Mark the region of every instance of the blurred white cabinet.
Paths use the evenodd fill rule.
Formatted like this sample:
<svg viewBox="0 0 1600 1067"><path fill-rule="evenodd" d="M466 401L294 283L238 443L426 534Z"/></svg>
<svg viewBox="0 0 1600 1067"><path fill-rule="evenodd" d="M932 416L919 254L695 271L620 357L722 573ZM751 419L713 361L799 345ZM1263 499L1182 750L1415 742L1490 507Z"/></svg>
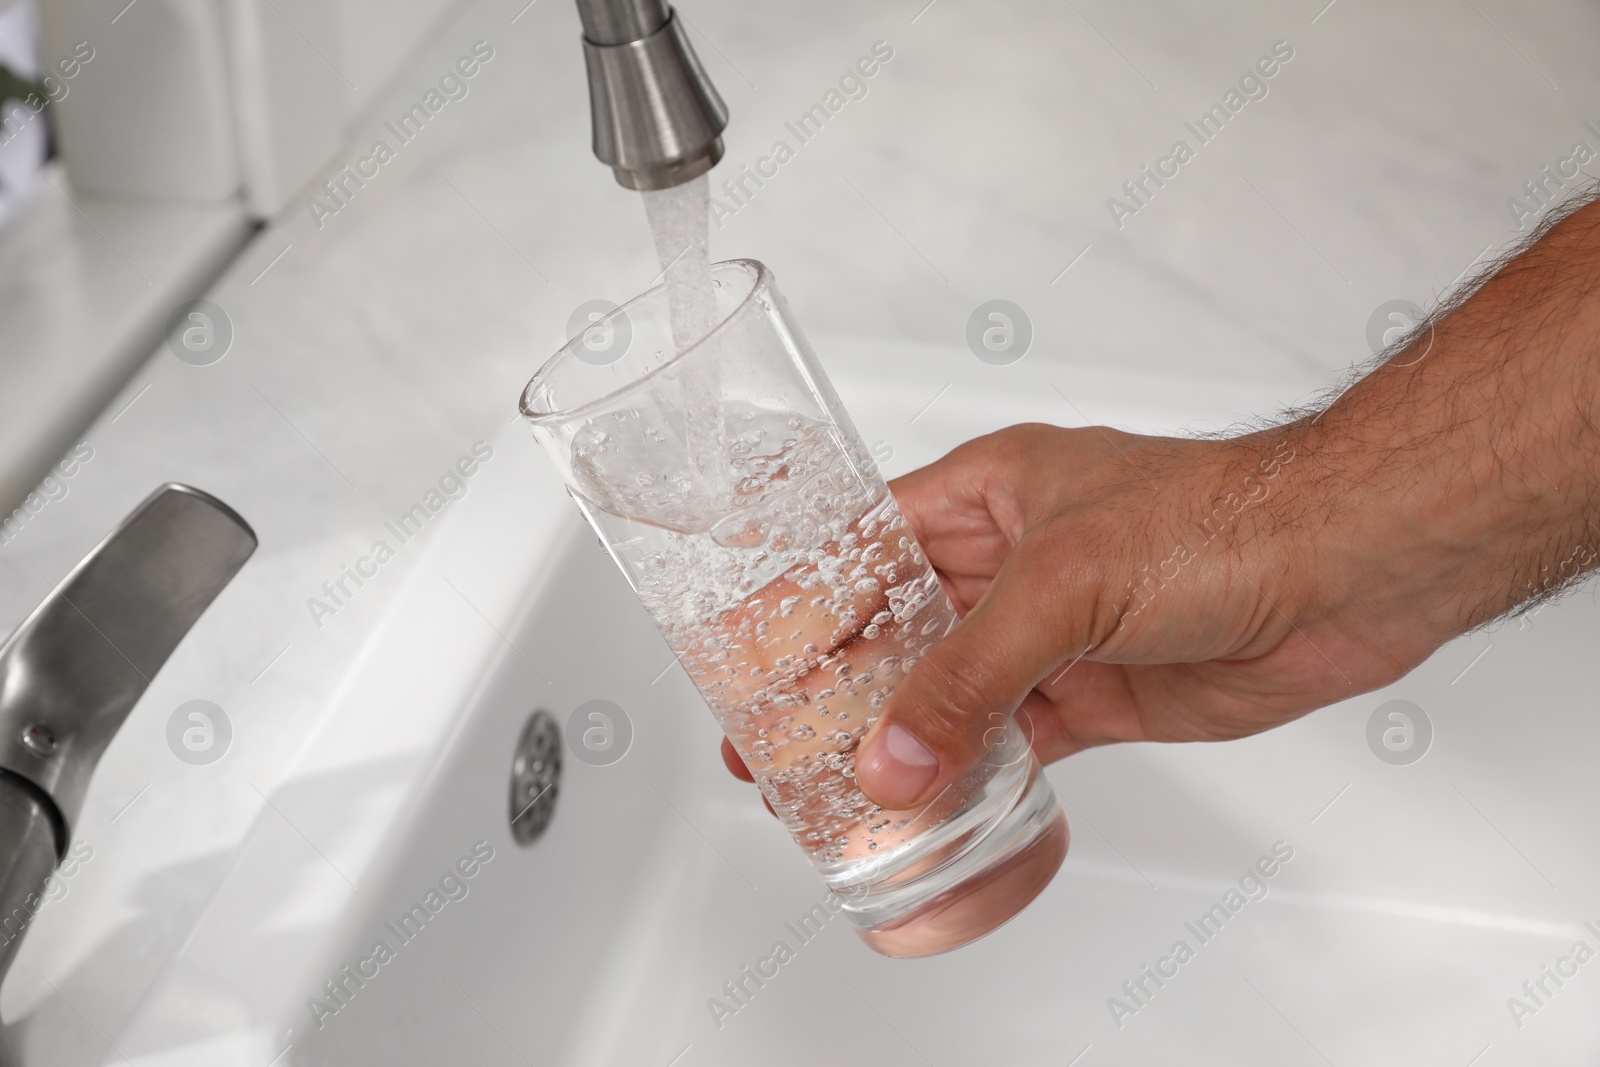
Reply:
<svg viewBox="0 0 1600 1067"><path fill-rule="evenodd" d="M342 24L332 14L344 0L224 0L228 10L229 48L234 77L233 88L244 199L250 212L260 218L273 214L335 154L356 103L357 86L344 71L349 67L342 43L347 39Z"/></svg>
<svg viewBox="0 0 1600 1067"><path fill-rule="evenodd" d="M84 193L113 194L166 202L207 203L233 198L239 187L219 12L213 0L141 0L118 15L114 4L76 0L43 0L41 7L43 48L47 70L77 51L93 57L74 78L62 81L67 94L53 104L59 148L74 189Z"/></svg>
<svg viewBox="0 0 1600 1067"><path fill-rule="evenodd" d="M275 213L331 159L350 128L405 58L425 41L429 29L456 0L225 0L228 6L240 144L247 204L258 217Z"/></svg>
<svg viewBox="0 0 1600 1067"><path fill-rule="evenodd" d="M42 0L44 51L48 63L87 42L95 57L55 109L61 155L74 188L83 193L192 204L238 200L257 218L275 213L335 155L352 123L455 0L131 0Z"/></svg>

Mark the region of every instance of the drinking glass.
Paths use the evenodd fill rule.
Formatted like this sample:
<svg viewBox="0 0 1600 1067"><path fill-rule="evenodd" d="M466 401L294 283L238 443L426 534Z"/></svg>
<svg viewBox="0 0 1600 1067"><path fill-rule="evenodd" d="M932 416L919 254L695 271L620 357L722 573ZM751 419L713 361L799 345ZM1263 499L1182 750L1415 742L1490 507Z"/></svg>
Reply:
<svg viewBox="0 0 1600 1067"><path fill-rule="evenodd" d="M564 478L568 491L628 579L776 812L869 946L888 956L923 956L954 948L996 929L1027 905L1053 877L1067 849L1067 821L1021 729L1012 716L990 729L983 760L921 810L884 810L855 785L855 752L901 679L957 621L956 613L765 266L737 259L711 268L715 328L679 354L674 345L667 287L656 287L593 323L546 362L521 395L521 410Z"/></svg>

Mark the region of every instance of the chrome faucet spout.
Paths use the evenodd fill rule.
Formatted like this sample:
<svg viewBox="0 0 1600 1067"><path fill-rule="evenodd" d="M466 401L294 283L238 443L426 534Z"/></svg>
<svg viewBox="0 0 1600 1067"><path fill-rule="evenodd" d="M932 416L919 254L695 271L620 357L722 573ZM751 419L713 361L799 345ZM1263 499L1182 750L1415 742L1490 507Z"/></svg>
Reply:
<svg viewBox="0 0 1600 1067"><path fill-rule="evenodd" d="M663 0L579 0L578 7L586 40L601 46L611 46L625 44L651 36L665 25L671 10Z"/></svg>
<svg viewBox="0 0 1600 1067"><path fill-rule="evenodd" d="M722 132L728 123L728 110L691 47L681 19L663 0L578 0L590 92L594 154L613 169L617 182L630 189L659 190L682 184L709 171L723 156Z"/></svg>

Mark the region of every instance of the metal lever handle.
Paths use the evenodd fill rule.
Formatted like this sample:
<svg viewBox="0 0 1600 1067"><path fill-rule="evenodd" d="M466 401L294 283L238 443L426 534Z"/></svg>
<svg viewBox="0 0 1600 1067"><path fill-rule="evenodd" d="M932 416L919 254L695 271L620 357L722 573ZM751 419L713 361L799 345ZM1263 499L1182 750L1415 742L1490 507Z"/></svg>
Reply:
<svg viewBox="0 0 1600 1067"><path fill-rule="evenodd" d="M0 647L0 782L10 782L54 810L55 852L63 856L96 764L118 729L179 642L257 547L256 535L236 512L210 495L187 486L167 484L148 497L90 553Z"/></svg>

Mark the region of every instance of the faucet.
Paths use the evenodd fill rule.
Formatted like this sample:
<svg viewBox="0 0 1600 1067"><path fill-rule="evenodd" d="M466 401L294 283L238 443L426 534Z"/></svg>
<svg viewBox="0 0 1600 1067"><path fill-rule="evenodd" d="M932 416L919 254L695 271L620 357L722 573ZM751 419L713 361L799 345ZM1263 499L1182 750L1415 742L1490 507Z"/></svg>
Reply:
<svg viewBox="0 0 1600 1067"><path fill-rule="evenodd" d="M255 550L258 541L248 524L229 507L208 494L183 485L167 484L148 497L81 561L0 647L0 980L5 974L44 895L47 878L66 854L95 766L121 725L176 646Z"/></svg>
<svg viewBox="0 0 1600 1067"><path fill-rule="evenodd" d="M697 58L680 19L665 0L578 0L591 102L594 154L612 168L617 181L626 188L644 191L671 188L707 173L723 156L721 133L728 123L728 110Z"/></svg>

